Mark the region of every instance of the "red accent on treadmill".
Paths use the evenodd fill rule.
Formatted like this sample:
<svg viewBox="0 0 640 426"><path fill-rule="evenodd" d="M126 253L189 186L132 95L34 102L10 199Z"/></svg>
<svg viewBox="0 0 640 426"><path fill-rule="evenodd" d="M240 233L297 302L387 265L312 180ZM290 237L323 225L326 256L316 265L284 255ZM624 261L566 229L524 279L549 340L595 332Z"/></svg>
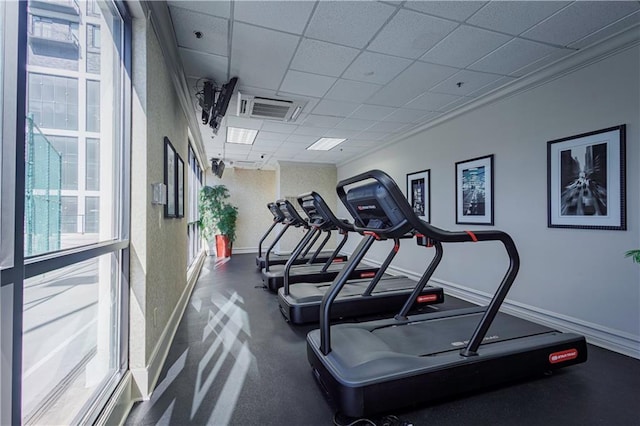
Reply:
<svg viewBox="0 0 640 426"><path fill-rule="evenodd" d="M470 236L472 241L474 242L478 242L478 240L475 234L471 231L466 230L465 232Z"/></svg>
<svg viewBox="0 0 640 426"><path fill-rule="evenodd" d="M380 236L374 232L370 231L364 231L363 233L364 235L373 236L376 240L380 240Z"/></svg>
<svg viewBox="0 0 640 426"><path fill-rule="evenodd" d="M549 355L549 361L551 364L555 364L575 359L578 357L578 349L569 349L563 351L555 352Z"/></svg>
<svg viewBox="0 0 640 426"><path fill-rule="evenodd" d="M375 272L364 272L360 273L360 278L370 278L375 276Z"/></svg>
<svg viewBox="0 0 640 426"><path fill-rule="evenodd" d="M395 243L393 248L394 252L398 253L396 252L398 252L400 247L399 243Z"/></svg>
<svg viewBox="0 0 640 426"><path fill-rule="evenodd" d="M344 259L342 258L336 258L334 259L333 259L332 263L335 263L344 262Z"/></svg>
<svg viewBox="0 0 640 426"><path fill-rule="evenodd" d="M417 297L416 301L419 303L423 303L434 302L438 300L438 295L436 294L431 294L427 295L422 295Z"/></svg>

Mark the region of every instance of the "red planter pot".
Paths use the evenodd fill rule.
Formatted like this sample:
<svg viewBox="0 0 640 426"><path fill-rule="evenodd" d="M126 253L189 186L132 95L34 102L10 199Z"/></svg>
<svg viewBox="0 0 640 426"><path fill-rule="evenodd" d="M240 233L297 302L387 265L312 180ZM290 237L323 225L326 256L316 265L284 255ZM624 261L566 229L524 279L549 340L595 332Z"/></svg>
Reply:
<svg viewBox="0 0 640 426"><path fill-rule="evenodd" d="M218 258L223 258L230 257L232 253L232 244L228 237L224 235L216 235L216 252Z"/></svg>

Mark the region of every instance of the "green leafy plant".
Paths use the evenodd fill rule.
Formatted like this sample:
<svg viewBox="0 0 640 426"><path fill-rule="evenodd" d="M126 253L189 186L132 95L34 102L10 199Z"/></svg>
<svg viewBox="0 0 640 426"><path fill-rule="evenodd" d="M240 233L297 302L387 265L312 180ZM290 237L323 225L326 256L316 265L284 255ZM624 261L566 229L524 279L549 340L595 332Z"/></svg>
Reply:
<svg viewBox="0 0 640 426"><path fill-rule="evenodd" d="M200 218L198 223L203 235L208 241L213 242L215 234L219 234L227 236L232 243L236 239L236 222L238 214L238 208L224 201L230 197L228 189L225 185L216 185L214 186L204 186L200 192L200 202L199 206Z"/></svg>
<svg viewBox="0 0 640 426"><path fill-rule="evenodd" d="M630 257L634 260L633 261L640 264L640 249L636 249L634 250L630 250L626 252L625 257Z"/></svg>

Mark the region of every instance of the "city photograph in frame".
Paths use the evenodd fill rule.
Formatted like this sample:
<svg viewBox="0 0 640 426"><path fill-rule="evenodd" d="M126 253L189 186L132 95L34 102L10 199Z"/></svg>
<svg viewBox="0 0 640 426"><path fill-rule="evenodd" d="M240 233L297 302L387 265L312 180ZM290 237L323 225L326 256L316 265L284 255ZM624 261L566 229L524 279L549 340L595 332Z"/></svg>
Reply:
<svg viewBox="0 0 640 426"><path fill-rule="evenodd" d="M493 180L493 154L487 156L456 162L455 167L456 178L455 182L456 190L456 224L494 225Z"/></svg>
<svg viewBox="0 0 640 426"><path fill-rule="evenodd" d="M420 219L426 222L430 222L430 169L412 173L406 175L407 183L407 198L413 210Z"/></svg>
<svg viewBox="0 0 640 426"><path fill-rule="evenodd" d="M625 148L626 138L626 125L621 125L547 142L548 227L613 230L626 230Z"/></svg>

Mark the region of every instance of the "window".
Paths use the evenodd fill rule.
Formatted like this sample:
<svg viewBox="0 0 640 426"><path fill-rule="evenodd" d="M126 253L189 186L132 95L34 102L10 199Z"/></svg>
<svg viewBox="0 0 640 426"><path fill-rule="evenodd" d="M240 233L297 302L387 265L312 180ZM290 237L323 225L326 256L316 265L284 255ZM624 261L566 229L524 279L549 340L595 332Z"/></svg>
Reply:
<svg viewBox="0 0 640 426"><path fill-rule="evenodd" d="M100 45L101 41L100 26L89 24L87 26L87 43L86 66L86 71L90 73L100 74Z"/></svg>
<svg viewBox="0 0 640 426"><path fill-rule="evenodd" d="M126 304L128 278L123 263L128 257L129 164L125 163L129 149L130 130L122 127L130 113L130 80L122 55L130 55L130 42L125 43L125 30L130 24L118 8L124 4L106 0L99 3L69 1L54 10L39 7L43 2L6 2L7 8L19 8L28 13L39 10L54 16L47 18L28 15L29 37L23 48L39 61L15 67L24 86L26 78L27 122L19 126L25 137L25 152L12 156L26 155L25 170L14 173L12 182L18 195L25 194L25 227L11 227L16 240L24 239L26 262L19 256L16 267L22 308L13 309L14 323L23 325L11 339L21 345L22 386L14 386L13 393L20 391L16 413L22 416L1 424L93 424L127 368ZM60 66L64 49L76 49L81 62L93 50L101 49L103 63L89 74L80 69L67 70ZM55 36L65 18L77 22L65 28L74 35L82 34L82 44L72 37L43 41L45 36ZM108 82L109 90L100 94L101 82ZM100 115L101 105L109 109L109 114ZM47 44L59 53L42 50ZM24 180L25 189L18 185Z"/></svg>
<svg viewBox="0 0 640 426"><path fill-rule="evenodd" d="M87 99L86 114L87 118L86 127L87 131L96 132L100 132L100 81L87 80Z"/></svg>
<svg viewBox="0 0 640 426"><path fill-rule="evenodd" d="M30 65L43 66L60 69L77 71L80 57L80 48L78 40L78 24L71 16L69 20L62 19L67 16L61 12L50 16L42 16L32 15L29 24L28 62Z"/></svg>
<svg viewBox="0 0 640 426"><path fill-rule="evenodd" d="M186 205L188 222L188 236L189 240L187 265L191 265L196 258L202 246L202 242L198 226L198 222L199 216L198 211L199 195L202 184L202 170L199 165L193 150L189 144L188 159L188 188Z"/></svg>
<svg viewBox="0 0 640 426"><path fill-rule="evenodd" d="M61 189L78 190L78 140L76 137L56 136L46 136L51 145L61 156Z"/></svg>
<svg viewBox="0 0 640 426"><path fill-rule="evenodd" d="M100 152L99 139L93 138L87 138L86 141L86 183L85 181L86 190L100 190L100 185L99 179L100 177Z"/></svg>
<svg viewBox="0 0 640 426"><path fill-rule="evenodd" d="M99 197L89 196L85 198L84 230L84 232L89 233L95 233L99 232Z"/></svg>
<svg viewBox="0 0 640 426"><path fill-rule="evenodd" d="M61 215L60 219L61 225L61 232L64 234L77 233L78 217L78 201L77 197L69 196L61 196ZM63 248L64 247L69 245L63 244Z"/></svg>
<svg viewBox="0 0 640 426"><path fill-rule="evenodd" d="M30 72L28 86L28 113L33 115L33 120L38 127L43 128L69 130L78 130L78 80L74 78L63 77L31 73Z"/></svg>

